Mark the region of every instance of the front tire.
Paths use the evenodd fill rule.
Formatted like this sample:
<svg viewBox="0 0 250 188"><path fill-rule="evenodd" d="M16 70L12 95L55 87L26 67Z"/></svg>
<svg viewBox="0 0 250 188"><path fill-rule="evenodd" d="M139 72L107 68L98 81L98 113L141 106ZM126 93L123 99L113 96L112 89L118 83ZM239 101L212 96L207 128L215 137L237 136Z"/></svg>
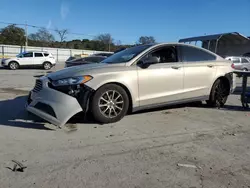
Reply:
<svg viewBox="0 0 250 188"><path fill-rule="evenodd" d="M43 68L46 70L48 70L52 68L52 64L49 62L44 62L43 64Z"/></svg>
<svg viewBox="0 0 250 188"><path fill-rule="evenodd" d="M128 96L126 92L121 86L114 84L108 84L101 87L101 88L97 90L92 99L91 106L91 111L95 120L101 123L113 123L118 121L122 119L126 114L128 110L129 104L129 100Z"/></svg>
<svg viewBox="0 0 250 188"><path fill-rule="evenodd" d="M10 62L9 65L9 69L14 70L18 69L19 68L19 64L18 63L13 61L14 62Z"/></svg>
<svg viewBox="0 0 250 188"><path fill-rule="evenodd" d="M222 79L217 79L219 80L216 80L211 90L210 96L208 101L207 102L208 105L212 107L217 107L219 108L224 106L227 100L229 93L230 88L228 88L228 87Z"/></svg>

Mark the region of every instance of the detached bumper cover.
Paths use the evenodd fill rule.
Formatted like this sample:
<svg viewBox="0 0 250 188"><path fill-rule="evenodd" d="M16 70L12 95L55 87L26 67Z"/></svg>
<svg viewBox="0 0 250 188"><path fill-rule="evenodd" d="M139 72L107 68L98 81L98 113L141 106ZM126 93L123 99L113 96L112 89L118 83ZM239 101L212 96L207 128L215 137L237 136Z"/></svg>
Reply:
<svg viewBox="0 0 250 188"><path fill-rule="evenodd" d="M83 111L83 110L76 98L73 97L56 90L48 87L49 80L45 77L38 79L35 88L31 91L27 102L28 102L26 109L30 112L42 118L55 125L60 126L64 125L71 117L80 112Z"/></svg>

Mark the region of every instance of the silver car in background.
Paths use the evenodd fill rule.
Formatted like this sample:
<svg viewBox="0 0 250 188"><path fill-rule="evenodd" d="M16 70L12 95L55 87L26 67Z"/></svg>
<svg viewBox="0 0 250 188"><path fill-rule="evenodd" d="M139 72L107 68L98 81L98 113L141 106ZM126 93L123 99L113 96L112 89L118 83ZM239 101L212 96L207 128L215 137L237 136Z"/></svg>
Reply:
<svg viewBox="0 0 250 188"><path fill-rule="evenodd" d="M231 63L232 68L236 70L249 71L250 69L250 57L241 57L235 56L231 56L229 57L224 58L231 61L232 61L232 65Z"/></svg>
<svg viewBox="0 0 250 188"><path fill-rule="evenodd" d="M60 126L66 123L71 117L80 112L91 112L96 121L102 123L110 123L119 121L128 113L140 110L168 105L198 101L206 101L209 106L223 106L226 102L228 96L234 89L236 85L233 70L227 60L205 49L190 45L178 43L163 43L159 44L149 44L136 46L122 50L109 57L100 63L69 67L47 75L37 79L35 87L30 93L28 99L27 110L56 125Z"/></svg>

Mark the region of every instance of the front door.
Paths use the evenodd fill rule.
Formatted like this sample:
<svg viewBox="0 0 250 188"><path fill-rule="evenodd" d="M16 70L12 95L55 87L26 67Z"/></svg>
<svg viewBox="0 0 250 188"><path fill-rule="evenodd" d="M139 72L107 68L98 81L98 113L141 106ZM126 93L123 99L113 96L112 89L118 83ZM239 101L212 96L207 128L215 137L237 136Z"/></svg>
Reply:
<svg viewBox="0 0 250 188"><path fill-rule="evenodd" d="M164 103L176 101L182 99L183 87L183 64L179 60L177 52L179 52L175 46L164 46L162 47L158 47L150 52L144 56L139 60L137 64L138 76L138 86L139 94L140 106L155 105L160 105ZM159 61L156 63L151 64L149 63L145 64L146 60L151 57L157 57Z"/></svg>
<svg viewBox="0 0 250 188"><path fill-rule="evenodd" d="M184 46L184 45L180 47L181 51L181 57L183 62L184 68L184 94L186 99L207 96L210 94L210 90L215 78L216 72L216 56L213 54L209 52L199 48L191 46Z"/></svg>
<svg viewBox="0 0 250 188"><path fill-rule="evenodd" d="M22 55L19 59L18 57L18 59L20 63L20 65L33 65L33 52L28 52L23 54Z"/></svg>

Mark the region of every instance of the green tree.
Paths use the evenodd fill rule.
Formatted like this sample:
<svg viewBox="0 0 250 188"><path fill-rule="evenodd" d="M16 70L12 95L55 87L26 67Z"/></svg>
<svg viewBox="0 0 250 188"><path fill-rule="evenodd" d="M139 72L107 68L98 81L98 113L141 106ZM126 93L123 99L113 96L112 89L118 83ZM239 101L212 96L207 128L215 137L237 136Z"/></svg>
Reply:
<svg viewBox="0 0 250 188"><path fill-rule="evenodd" d="M105 34L101 34L97 36L96 36L94 40L102 42L104 44L106 45L104 46L107 46L105 49L110 51L111 47L111 44L112 46L114 40L111 35L112 34L106 33Z"/></svg>
<svg viewBox="0 0 250 188"><path fill-rule="evenodd" d="M25 45L25 32L23 28L17 27L14 25L10 25L6 27L1 29L0 32L0 39L1 43L5 44L16 45Z"/></svg>
<svg viewBox="0 0 250 188"><path fill-rule="evenodd" d="M155 40L153 36L142 36L140 37L138 42L140 43L138 44L146 44L155 43Z"/></svg>
<svg viewBox="0 0 250 188"><path fill-rule="evenodd" d="M33 41L37 41L39 43L43 46L47 46L51 45L51 42L52 44L55 40L54 36L45 28L42 28L37 31L39 32L34 33L29 35L29 39Z"/></svg>

